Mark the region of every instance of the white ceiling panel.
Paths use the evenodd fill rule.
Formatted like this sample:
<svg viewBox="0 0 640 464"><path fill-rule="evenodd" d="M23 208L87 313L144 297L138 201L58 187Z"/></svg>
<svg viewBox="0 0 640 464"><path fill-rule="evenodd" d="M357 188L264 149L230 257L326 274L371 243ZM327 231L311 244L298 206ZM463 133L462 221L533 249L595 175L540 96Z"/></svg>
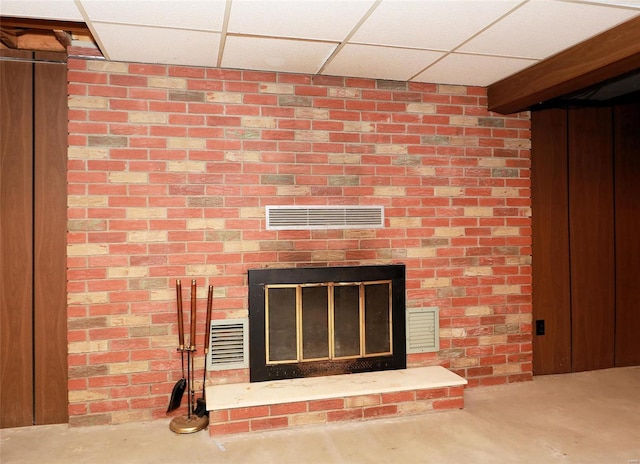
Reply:
<svg viewBox="0 0 640 464"><path fill-rule="evenodd" d="M455 47L520 4L524 0L436 0L424 1L384 0L354 35L351 42L429 49L449 50Z"/></svg>
<svg viewBox="0 0 640 464"><path fill-rule="evenodd" d="M640 14L640 0L0 0L1 15L23 18L86 22L106 59L150 63L162 63L313 74L320 72L324 74L456 84L488 85L613 27Z"/></svg>
<svg viewBox="0 0 640 464"><path fill-rule="evenodd" d="M373 4L374 0L346 1L325 0L287 1L271 2L267 1L235 0L232 4L229 21L228 32L233 33L270 36L277 37L288 37L340 41L344 40Z"/></svg>
<svg viewBox="0 0 640 464"><path fill-rule="evenodd" d="M535 60L460 54L450 54L416 77L414 81L423 82L480 86L486 86L536 63Z"/></svg>
<svg viewBox="0 0 640 464"><path fill-rule="evenodd" d="M554 54L560 49L566 49L582 41L587 37L595 35L637 15L638 11L619 8L609 8L592 4L583 4L543 0L537 0L526 4L501 21L460 47L459 51L467 52L542 59Z"/></svg>
<svg viewBox="0 0 640 464"><path fill-rule="evenodd" d="M169 30L162 28L145 27L104 23L94 23L94 27L102 42L103 51L108 58L115 61L123 61L170 64L180 64L198 66L216 66L220 39L220 34L212 32L181 30L179 29Z"/></svg>
<svg viewBox="0 0 640 464"><path fill-rule="evenodd" d="M212 31L221 31L224 18L225 0L156 0L152 1L146 0L79 0L91 21L166 27Z"/></svg>
<svg viewBox="0 0 640 464"><path fill-rule="evenodd" d="M76 6L73 0L42 1L36 0L2 0L0 3L0 14L8 16L31 18L53 20L78 21L84 21L84 18Z"/></svg>
<svg viewBox="0 0 640 464"><path fill-rule="evenodd" d="M229 68L237 68L259 70L267 70L314 74L318 71L337 46L333 43L306 41L287 39L262 38L239 36L227 36L222 62L222 67Z"/></svg>
<svg viewBox="0 0 640 464"><path fill-rule="evenodd" d="M333 58L323 71L323 74L343 76L366 77L393 80L408 80L422 69L442 56L444 52L439 52L411 49L402 49L365 45L354 45L348 44Z"/></svg>

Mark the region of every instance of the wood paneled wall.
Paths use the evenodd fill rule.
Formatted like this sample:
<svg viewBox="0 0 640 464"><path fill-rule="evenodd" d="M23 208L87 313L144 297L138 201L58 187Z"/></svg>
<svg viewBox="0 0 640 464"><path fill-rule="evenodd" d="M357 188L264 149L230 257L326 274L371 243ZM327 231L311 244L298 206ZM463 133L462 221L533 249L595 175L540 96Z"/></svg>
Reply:
<svg viewBox="0 0 640 464"><path fill-rule="evenodd" d="M640 223L638 205L640 197L640 162L636 153L639 145L640 103L632 103L613 107L538 110L532 114L533 303L534 320L545 320L545 335L534 335L534 374L561 373L640 364L640 298L637 293L640 283L637 267L640 260Z"/></svg>
<svg viewBox="0 0 640 464"><path fill-rule="evenodd" d="M67 406L66 240L66 198L67 116L66 65L32 60L60 61L65 56L60 54L2 51L4 56L28 61L0 61L1 116L2 132L0 183L0 297L1 301L0 374L0 428L39 424L59 423L68 421Z"/></svg>

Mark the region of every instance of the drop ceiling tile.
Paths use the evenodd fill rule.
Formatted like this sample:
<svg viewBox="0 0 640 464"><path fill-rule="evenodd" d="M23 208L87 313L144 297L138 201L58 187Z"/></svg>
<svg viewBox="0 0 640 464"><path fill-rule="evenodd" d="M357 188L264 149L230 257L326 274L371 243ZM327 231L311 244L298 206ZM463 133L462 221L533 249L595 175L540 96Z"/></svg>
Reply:
<svg viewBox="0 0 640 464"><path fill-rule="evenodd" d="M171 27L187 29L213 31L221 31L224 18L225 0L183 0L179 1L171 0L129 0L125 2L109 0L79 0L91 21L154 26Z"/></svg>
<svg viewBox="0 0 640 464"><path fill-rule="evenodd" d="M443 55L443 52L409 49L393 48L377 46L346 44L323 70L323 74L395 80L407 80Z"/></svg>
<svg viewBox="0 0 640 464"><path fill-rule="evenodd" d="M599 4L614 6L618 6L628 8L632 8L640 10L640 0L580 0L564 0L562 1L575 2L581 2Z"/></svg>
<svg viewBox="0 0 640 464"><path fill-rule="evenodd" d="M335 43L324 42L303 41L288 39L260 38L241 36L227 36L222 59L222 67L261 70L281 71L312 74L317 72L336 47Z"/></svg>
<svg viewBox="0 0 640 464"><path fill-rule="evenodd" d="M109 60L120 61L171 64L181 64L193 66L216 66L220 39L220 34L212 32L196 31L103 23L94 23L94 27L101 42L101 49Z"/></svg>
<svg viewBox="0 0 640 464"><path fill-rule="evenodd" d="M283 37L317 39L339 41L344 40L373 4L372 0L347 1L325 0L286 1L248 0L234 0L231 7L228 30L233 33Z"/></svg>
<svg viewBox="0 0 640 464"><path fill-rule="evenodd" d="M542 59L581 42L637 15L639 11L613 7L600 6L593 4L564 2L549 0L536 0L528 3L470 41L461 47L458 51L496 55Z"/></svg>
<svg viewBox="0 0 640 464"><path fill-rule="evenodd" d="M349 42L397 46L437 50L450 50L518 5L523 0L444 0L414 1L384 0L354 35Z"/></svg>
<svg viewBox="0 0 640 464"><path fill-rule="evenodd" d="M422 82L482 86L486 86L536 63L536 60L510 58L476 55L470 55L453 53L447 56L417 76L413 81Z"/></svg>
<svg viewBox="0 0 640 464"><path fill-rule="evenodd" d="M0 1L0 14L8 16L17 17L43 19L51 20L80 21L84 22L84 19L73 0L44 1L6 0Z"/></svg>

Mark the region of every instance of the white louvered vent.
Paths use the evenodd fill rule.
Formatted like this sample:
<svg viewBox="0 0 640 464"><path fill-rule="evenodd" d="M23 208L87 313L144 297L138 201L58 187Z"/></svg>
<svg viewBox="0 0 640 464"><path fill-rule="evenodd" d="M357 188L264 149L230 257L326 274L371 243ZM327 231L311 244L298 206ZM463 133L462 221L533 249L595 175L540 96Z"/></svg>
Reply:
<svg viewBox="0 0 640 464"><path fill-rule="evenodd" d="M275 205L266 207L267 230L333 229L364 228L380 228L384 226L384 208L380 206L289 206Z"/></svg>
<svg viewBox="0 0 640 464"><path fill-rule="evenodd" d="M248 338L247 333L248 323L248 319L228 319L226 320L216 320L211 322L211 333L207 363L207 370L220 370L244 368L248 367L249 363L248 358Z"/></svg>
<svg viewBox="0 0 640 464"><path fill-rule="evenodd" d="M427 308L412 308L407 310L406 317L407 353L419 353L437 351L439 350L439 311L437 307L431 307Z"/></svg>

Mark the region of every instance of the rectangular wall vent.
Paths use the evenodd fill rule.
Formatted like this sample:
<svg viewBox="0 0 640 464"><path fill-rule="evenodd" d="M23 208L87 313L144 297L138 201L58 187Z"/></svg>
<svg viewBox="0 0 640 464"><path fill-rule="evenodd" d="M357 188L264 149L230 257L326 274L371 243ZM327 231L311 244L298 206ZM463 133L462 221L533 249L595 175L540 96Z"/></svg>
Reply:
<svg viewBox="0 0 640 464"><path fill-rule="evenodd" d="M380 228L384 226L384 208L380 206L289 206L275 205L266 207L267 230L339 229L358 228Z"/></svg>
<svg viewBox="0 0 640 464"><path fill-rule="evenodd" d="M207 362L207 370L221 370L245 368L249 367L248 352L248 319L228 319L224 320L216 320L211 322L211 332L208 357Z"/></svg>
<svg viewBox="0 0 640 464"><path fill-rule="evenodd" d="M439 311L437 307L429 307L427 308L411 308L407 310L406 320L407 348L407 353L418 353L439 351Z"/></svg>

